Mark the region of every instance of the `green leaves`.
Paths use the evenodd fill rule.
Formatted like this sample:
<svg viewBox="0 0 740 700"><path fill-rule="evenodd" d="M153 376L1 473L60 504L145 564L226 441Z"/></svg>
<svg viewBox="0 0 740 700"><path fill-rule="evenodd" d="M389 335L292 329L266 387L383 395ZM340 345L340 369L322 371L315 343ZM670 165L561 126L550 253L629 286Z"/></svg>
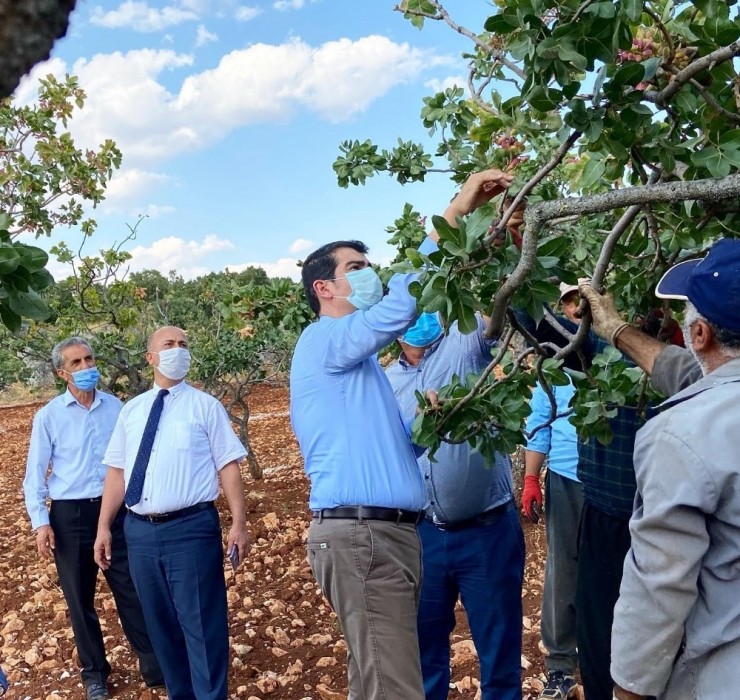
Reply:
<svg viewBox="0 0 740 700"><path fill-rule="evenodd" d="M0 243L0 275L13 272L19 265L21 256L15 246L11 243Z"/></svg>
<svg viewBox="0 0 740 700"><path fill-rule="evenodd" d="M57 226L80 226L83 232L91 234L96 225L93 219L85 218L84 203L95 206L104 199L104 189L114 170L121 165L121 153L110 139L96 149L77 149L69 132L60 130L60 126L65 128L75 106L81 109L85 96L76 78L67 76L62 82L50 75L40 81L38 105L18 106L9 101L0 104L0 321L15 332L19 332L23 317L38 321L49 318L51 311L39 293L54 283L46 268L48 254L40 248L13 242L13 238L24 232L49 236Z"/></svg>
<svg viewBox="0 0 740 700"><path fill-rule="evenodd" d="M349 184L358 185L363 185L368 177L372 177L376 172L388 169L386 160L378 154L378 147L368 140L362 142L355 141L343 141L339 151L347 155L338 157L332 166L337 176L337 180L340 187L347 188Z"/></svg>
<svg viewBox="0 0 740 700"><path fill-rule="evenodd" d="M433 408L426 397L420 393L416 394L420 410L412 425L412 437L415 443L429 449L430 459L434 459L434 454L443 441L458 443L466 442L491 460L496 451L511 453L523 442L522 430L526 419L530 412L528 398L534 380L531 374L518 371L508 353L501 362L502 374L497 378L491 374L484 383L476 400L471 402L469 394L479 378L473 374L463 379L455 376L450 384L439 390L440 408Z"/></svg>
<svg viewBox="0 0 740 700"><path fill-rule="evenodd" d="M731 59L705 65L675 91L685 68L732 43L740 34L740 26L726 0L692 0L689 4L651 3L638 0L551 3L534 0L496 0L483 29L461 26L452 4L444 9L472 43L464 56L475 93L453 88L423 98L421 123L436 140L436 150L400 139L394 149L363 152L369 141L342 154L352 163L343 173L346 183L385 169L402 182L431 177L432 170L447 171L458 186L473 172L494 166L516 175L507 195L513 196L529 183L528 207L543 201L598 195L606 203L626 187L640 187L660 173L663 183L736 174L740 169L740 131L737 124L738 61ZM389 231L400 251L394 267L424 271L411 290L424 310L441 311L448 323L456 321L464 331L474 330L475 312L491 312L503 284L514 279L516 288L509 304L539 319L558 298L558 281L572 282L607 260L605 283L628 318L648 315L655 305L652 288L669 261L702 252L718 237L737 234L740 218L734 202L650 203L615 241L614 230L626 208L579 216L557 216L530 233L538 235L536 261L526 244L522 254L507 237L492 247L486 231L500 216L502 201L482 208L453 226L435 218L441 238L439 251L426 257L415 250L423 233L412 205ZM502 435L499 445L514 445L529 391L517 375L532 377L531 361L540 361L523 349L519 366L509 356L495 370L500 380L483 381L480 398L465 398L473 385L465 377L444 393L449 403L416 421L430 447L442 440L466 440L483 450L492 449L490 438L475 435ZM642 396L642 383L616 354L600 358L578 392L576 421L587 435L609 440L609 421L618 405ZM403 3L400 10L440 16L438 3ZM550 383L563 381L561 370L541 365ZM565 154L558 149L570 139L574 146Z"/></svg>
<svg viewBox="0 0 740 700"><path fill-rule="evenodd" d="M0 242L0 321L14 333L20 332L23 317L39 321L46 320L51 314L48 304L39 296L38 292L53 283L53 278L44 268L48 260L48 255L42 249L20 243L13 243L7 239Z"/></svg>
<svg viewBox="0 0 740 700"><path fill-rule="evenodd" d="M643 7L643 0L621 0L620 6L626 20L632 23L637 23L641 18Z"/></svg>
<svg viewBox="0 0 740 700"><path fill-rule="evenodd" d="M716 145L709 145L691 154L691 161L698 167L705 168L713 177L723 177L740 168L740 132L736 130L722 134Z"/></svg>

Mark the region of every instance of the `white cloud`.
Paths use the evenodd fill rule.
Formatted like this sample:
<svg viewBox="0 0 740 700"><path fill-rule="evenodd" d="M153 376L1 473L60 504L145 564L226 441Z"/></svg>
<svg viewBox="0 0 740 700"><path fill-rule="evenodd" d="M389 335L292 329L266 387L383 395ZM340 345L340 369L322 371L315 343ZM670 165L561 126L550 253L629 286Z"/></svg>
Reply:
<svg viewBox="0 0 740 700"><path fill-rule="evenodd" d="M280 45L256 44L246 49L231 52L222 58L217 68L190 76L185 80L175 103L177 110L193 115L204 109L209 120L219 120L227 127L287 117L296 106L304 106L333 122L340 122L366 109L371 103L394 87L412 80L436 61L430 54L405 44L396 44L386 37L375 35L355 40L343 39L328 42L315 49L297 38Z"/></svg>
<svg viewBox="0 0 740 700"><path fill-rule="evenodd" d="M251 6L238 6L235 11L234 16L238 21L246 22L251 20L262 14L262 10L260 8Z"/></svg>
<svg viewBox="0 0 740 700"><path fill-rule="evenodd" d="M68 70L66 63L61 59L55 57L36 65L21 81L13 96L14 103L19 106L24 106L29 105L37 100L39 87L40 87L39 80L50 74L62 79Z"/></svg>
<svg viewBox="0 0 740 700"><path fill-rule="evenodd" d="M121 53L99 54L68 66L57 59L35 67L30 78L23 82L18 92L32 95L37 78L52 70L59 76L67 72L77 75L88 96L86 106L70 123L72 134L80 147L96 147L107 138L113 138L124 153L124 165L144 170L184 152L204 148L226 136L231 130L248 125L289 119L296 110L307 109L336 124L361 112L393 88L417 79L424 71L448 61L429 52L397 43L383 36L373 35L356 40L341 39L313 47L297 38L278 45L260 43L223 55L217 67L187 76L175 91L164 86L159 74L192 66L193 56L168 49L144 49Z"/></svg>
<svg viewBox="0 0 740 700"><path fill-rule="evenodd" d="M279 11L296 10L302 9L305 3L305 0L277 0L273 5L274 8Z"/></svg>
<svg viewBox="0 0 740 700"><path fill-rule="evenodd" d="M50 256L49 261L46 267L47 270L56 281L61 281L66 279L73 274L73 267L68 263L62 263L58 261L52 256Z"/></svg>
<svg viewBox="0 0 740 700"><path fill-rule="evenodd" d="M467 90L468 81L466 77L460 76L449 76L443 79L432 79L424 83L425 87L429 88L435 92L443 92L447 89L454 87L459 87Z"/></svg>
<svg viewBox="0 0 740 700"><path fill-rule="evenodd" d="M209 234L201 241L188 241L176 236L170 236L159 239L147 247L139 245L130 250L132 256L129 265L131 272L146 269L155 269L165 275L171 270L176 270L184 279L189 279L206 274L213 268L203 264L205 259L211 254L222 251L236 249L231 241L220 238L213 234ZM193 265L193 261L198 261L200 265Z"/></svg>
<svg viewBox="0 0 740 700"><path fill-rule="evenodd" d="M234 265L229 265L226 269L231 272L240 272L250 267L258 267L264 269L269 277L288 277L295 281L300 281L301 270L298 266L298 259L294 258L281 258L275 262L250 262Z"/></svg>
<svg viewBox="0 0 740 700"><path fill-rule="evenodd" d="M201 47L209 43L218 41L218 35L214 33L208 31L204 25L199 25L197 31L195 47Z"/></svg>
<svg viewBox="0 0 740 700"><path fill-rule="evenodd" d="M90 18L91 24L108 28L130 28L140 32L153 32L160 31L167 27L198 19L198 14L187 7L167 6L160 9L149 7L148 3L132 0L126 0L117 9L106 11L102 6L94 6Z"/></svg>
<svg viewBox="0 0 740 700"><path fill-rule="evenodd" d="M160 217L168 215L175 212L175 208L170 205L165 205L149 204L142 215L152 219L160 218Z"/></svg>
<svg viewBox="0 0 740 700"><path fill-rule="evenodd" d="M289 252L294 253L298 253L312 248L316 245L314 241L306 239L299 238L292 243L289 248Z"/></svg>
<svg viewBox="0 0 740 700"><path fill-rule="evenodd" d="M170 179L166 174L132 168L120 170L114 174L106 189L106 208L111 209L120 209L129 203L139 200L142 195L149 194L155 189L167 183Z"/></svg>

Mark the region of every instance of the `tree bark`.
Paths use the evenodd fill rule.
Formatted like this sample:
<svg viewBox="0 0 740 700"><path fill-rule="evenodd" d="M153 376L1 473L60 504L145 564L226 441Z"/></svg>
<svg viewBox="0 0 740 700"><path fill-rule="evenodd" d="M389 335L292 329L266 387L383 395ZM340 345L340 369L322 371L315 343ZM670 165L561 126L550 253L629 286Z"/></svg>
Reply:
<svg viewBox="0 0 740 700"><path fill-rule="evenodd" d="M37 63L48 58L55 41L66 34L70 16L77 0L0 0L0 99L9 97L17 87L21 79Z"/></svg>
<svg viewBox="0 0 740 700"><path fill-rule="evenodd" d="M697 200L713 203L729 200L736 201L740 198L740 174L732 174L725 177L690 181L680 181L612 190L602 194L590 196L567 198L543 202L528 207L524 217L525 225L523 233L522 253L518 265L496 294L489 324L486 330L487 337L497 337L501 334L506 318L506 309L512 296L525 281L536 261L539 232L547 221L564 216L590 214L639 205Z"/></svg>

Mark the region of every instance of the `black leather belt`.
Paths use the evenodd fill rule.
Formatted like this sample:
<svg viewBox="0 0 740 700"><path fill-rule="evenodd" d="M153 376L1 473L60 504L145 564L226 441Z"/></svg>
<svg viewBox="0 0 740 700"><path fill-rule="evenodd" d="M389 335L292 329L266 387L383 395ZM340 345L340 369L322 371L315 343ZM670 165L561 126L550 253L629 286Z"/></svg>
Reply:
<svg viewBox="0 0 740 700"><path fill-rule="evenodd" d="M426 522L433 525L439 529L445 531L454 531L472 527L478 527L490 525L497 521L501 514L513 507L513 501L507 501L507 502L470 518L458 521L450 522L442 522L434 521L431 515L426 516Z"/></svg>
<svg viewBox="0 0 740 700"><path fill-rule="evenodd" d="M340 507L311 511L313 518L318 520L327 519L379 520L396 522L397 524L404 523L417 524L423 520L425 515L425 510L417 511L391 508L367 506L344 506Z"/></svg>
<svg viewBox="0 0 740 700"><path fill-rule="evenodd" d="M72 499L52 499L52 501L60 503L94 503L102 501L102 495L97 497L90 498Z"/></svg>
<svg viewBox="0 0 740 700"><path fill-rule="evenodd" d="M136 519L154 523L161 523L166 522L199 512L209 509L215 508L214 502L204 502L178 510L165 513L140 514L128 509L128 515Z"/></svg>

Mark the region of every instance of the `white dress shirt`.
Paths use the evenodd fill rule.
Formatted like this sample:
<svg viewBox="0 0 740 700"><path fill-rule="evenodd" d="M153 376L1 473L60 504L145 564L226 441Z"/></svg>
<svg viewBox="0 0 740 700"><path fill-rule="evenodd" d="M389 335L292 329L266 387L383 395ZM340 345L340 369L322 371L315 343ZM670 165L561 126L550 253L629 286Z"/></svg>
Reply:
<svg viewBox="0 0 740 700"><path fill-rule="evenodd" d="M170 393L166 395L146 474L141 501L131 509L139 514L164 513L175 511L203 502L216 500L219 494L218 471L234 460L239 461L247 455L246 451L234 432L225 409L217 399L182 382L168 389ZM105 464L124 470L124 481L127 488L150 410L160 388L155 384L152 389L128 402L121 411L103 459Z"/></svg>
<svg viewBox="0 0 740 700"><path fill-rule="evenodd" d="M103 461L103 456L122 406L119 398L96 390L90 410L79 404L69 389L40 409L34 417L26 470L23 486L26 506L34 530L50 523L45 499L57 500L95 498L101 496L107 467ZM51 473L46 478L51 463Z"/></svg>

